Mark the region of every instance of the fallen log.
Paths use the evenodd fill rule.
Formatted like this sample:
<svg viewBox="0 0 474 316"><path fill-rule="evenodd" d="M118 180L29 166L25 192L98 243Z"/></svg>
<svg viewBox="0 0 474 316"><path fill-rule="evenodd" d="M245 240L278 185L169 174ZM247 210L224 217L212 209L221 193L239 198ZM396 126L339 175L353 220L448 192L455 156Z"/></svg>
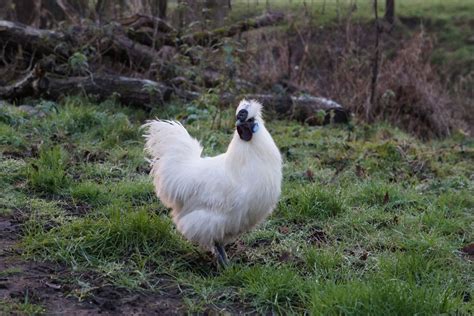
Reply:
<svg viewBox="0 0 474 316"><path fill-rule="evenodd" d="M208 31L201 31L182 35L175 29L165 22L158 18L154 18L138 15L119 21L126 29L127 35L132 39L144 45L151 46L157 48L166 45L178 47L183 44L191 45L199 45L203 46L216 44L220 40L225 37L231 37L243 32L253 29L274 25L284 20L284 14L279 12L269 12L255 18L237 22L238 23Z"/></svg>
<svg viewBox="0 0 474 316"><path fill-rule="evenodd" d="M129 65L133 67L133 66L137 66L145 68L149 68L154 61L159 59L158 52L150 47L136 42L132 40L120 29L116 29L113 37L112 38L113 46L112 48L115 54L122 56L122 61L126 55L129 60Z"/></svg>
<svg viewBox="0 0 474 316"><path fill-rule="evenodd" d="M140 14L134 14L134 15L124 18L117 20L123 27L135 30L135 31L143 27L147 27L160 32L166 33L177 32L175 28L165 21L157 17L144 15Z"/></svg>
<svg viewBox="0 0 474 316"><path fill-rule="evenodd" d="M69 55L69 50L66 49L62 43L71 41L72 39L67 37L65 33L58 31L44 30L28 26L20 23L2 20L0 20L0 43L6 44L10 42L20 44L28 50L37 52L41 54L47 54L54 53L65 56Z"/></svg>
<svg viewBox="0 0 474 316"><path fill-rule="evenodd" d="M241 21L229 26L216 29L209 31L202 31L182 36L177 39L177 44L184 43L190 45L199 45L203 46L208 45L213 45L219 40L225 37L230 37L249 30L272 25L279 23L284 20L284 14L280 12L267 12L267 13L252 19Z"/></svg>
<svg viewBox="0 0 474 316"><path fill-rule="evenodd" d="M28 51L37 53L37 57L52 54L61 56L65 59L70 57L81 45L77 42L80 38L85 42L98 35L99 30L89 26L76 26L64 32L38 29L15 22L0 20L0 43L12 43L21 45ZM99 34L103 39L100 44L107 46L101 48L106 54L118 56L120 61L130 66L140 66L147 69L153 62L159 58L157 51L148 46L136 42L129 38L120 26L117 25L113 27L112 34Z"/></svg>
<svg viewBox="0 0 474 316"><path fill-rule="evenodd" d="M174 44L175 40L178 35L178 32L175 28L165 21L157 17L135 14L136 15L121 19L118 21L129 38L141 44L149 46L158 49L166 44Z"/></svg>
<svg viewBox="0 0 474 316"><path fill-rule="evenodd" d="M63 31L56 31L39 29L15 22L0 20L0 45L14 44L20 45L32 56L34 51L37 59L49 54L58 55L65 61L87 43L87 47L92 45L97 52L114 57L114 61L132 67L147 69L160 58L157 49L164 45L180 46L184 43L190 45L212 45L222 38L232 36L250 29L272 25L283 20L284 16L282 13L267 13L256 18L239 22L227 27L180 36L174 28L160 19L141 15L136 15L111 24L109 28L99 28L89 25L77 25Z"/></svg>
<svg viewBox="0 0 474 316"><path fill-rule="evenodd" d="M200 92L186 90L166 85L155 81L108 74L93 74L89 76L73 77L66 77L45 73L37 67L23 78L13 84L0 88L0 99L17 100L27 96L35 96L50 99L58 99L65 95L82 94L101 100L109 98L115 98L127 105L133 105L148 108L162 104L170 99L173 94L178 98L186 100L195 100L201 96ZM312 125L322 125L330 123L347 123L351 114L339 104L329 99L307 95L296 96L267 94L250 94L238 95L225 93L220 96L222 104L229 105L234 105L243 98L258 100L264 104L266 110L276 113L279 117L291 118Z"/></svg>
<svg viewBox="0 0 474 316"><path fill-rule="evenodd" d="M162 104L170 99L170 97L173 92L173 88L158 82L144 79L133 78L115 75L103 74L92 74L91 76L69 77L64 77L42 72L36 66L35 69L13 84L4 87L0 87L0 99L14 101L26 97L39 97L56 100L66 95L81 94L94 97L99 100L103 100L109 98L116 98L121 102L128 105L134 105L144 107L151 107L156 104ZM177 90L176 93L180 93L181 97L190 96L192 95Z"/></svg>
<svg viewBox="0 0 474 316"><path fill-rule="evenodd" d="M84 94L102 100L109 98L117 98L121 103L144 107L151 107L155 104L162 104L170 99L173 89L163 84L150 80L111 75L102 74L83 77L72 77L64 78L53 76L45 76L42 80L43 84L40 85L42 89L42 95L50 98L57 99L63 96L73 94Z"/></svg>
<svg viewBox="0 0 474 316"><path fill-rule="evenodd" d="M4 86L0 86L0 99L8 99L6 100L20 99L34 94L34 83L38 77L37 71L37 67L32 71L28 72L24 77L18 80L12 84Z"/></svg>
<svg viewBox="0 0 474 316"><path fill-rule="evenodd" d="M312 125L323 125L331 123L347 123L350 118L350 112L344 108L338 103L332 100L322 97L317 97L305 94L306 95L294 96L291 97L293 106L292 105L293 117L297 120ZM323 116L321 111L326 112Z"/></svg>
<svg viewBox="0 0 474 316"><path fill-rule="evenodd" d="M240 98L254 99L262 103L267 111L273 112L278 116L282 118L290 118L309 125L325 125L331 123L347 123L350 119L350 111L346 109L341 105L334 101L326 98L313 96L307 94L298 96L271 94L246 94L241 96L227 95L223 97L224 102L229 103L234 103L238 102Z"/></svg>

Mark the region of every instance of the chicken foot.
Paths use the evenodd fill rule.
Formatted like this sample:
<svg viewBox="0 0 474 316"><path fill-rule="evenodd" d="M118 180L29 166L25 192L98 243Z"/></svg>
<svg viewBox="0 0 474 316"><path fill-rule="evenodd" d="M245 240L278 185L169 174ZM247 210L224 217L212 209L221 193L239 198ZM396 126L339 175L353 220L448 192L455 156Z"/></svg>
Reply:
<svg viewBox="0 0 474 316"><path fill-rule="evenodd" d="M214 247L215 247L214 255L215 254L217 258L217 260L218 262L221 267L225 267L228 266L229 262L228 263L227 255L223 246L219 244L216 243Z"/></svg>

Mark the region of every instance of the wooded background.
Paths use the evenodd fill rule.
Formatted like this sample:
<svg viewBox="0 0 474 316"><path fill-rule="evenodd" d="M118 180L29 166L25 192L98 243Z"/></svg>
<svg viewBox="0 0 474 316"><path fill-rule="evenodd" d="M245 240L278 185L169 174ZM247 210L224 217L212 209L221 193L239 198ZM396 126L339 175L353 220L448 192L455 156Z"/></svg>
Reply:
<svg viewBox="0 0 474 316"><path fill-rule="evenodd" d="M5 0L0 7L1 82L0 98L18 102L25 97L57 99L64 95L82 93L102 99L114 97L127 104L151 107L165 103L174 97L186 100L197 100L210 93L215 95L222 106L233 103L243 96L259 99L269 104L268 108L278 114L312 124L325 124L331 122L348 122L351 112L366 121L388 120L424 138L448 135L454 126L464 126L462 122L470 119L465 106L469 101L453 98L437 70L430 63L434 39L422 29L416 30L396 17L395 0L363 2L357 1L306 1L298 2L299 9L287 14L280 10L282 1L250 1L208 0L203 1L129 0L114 1L108 0ZM315 25L329 16L329 7L334 9L336 23L328 23L325 29ZM354 18L360 11L367 18L360 20ZM287 5L298 3L290 0ZM454 109L456 103L463 104Z"/></svg>

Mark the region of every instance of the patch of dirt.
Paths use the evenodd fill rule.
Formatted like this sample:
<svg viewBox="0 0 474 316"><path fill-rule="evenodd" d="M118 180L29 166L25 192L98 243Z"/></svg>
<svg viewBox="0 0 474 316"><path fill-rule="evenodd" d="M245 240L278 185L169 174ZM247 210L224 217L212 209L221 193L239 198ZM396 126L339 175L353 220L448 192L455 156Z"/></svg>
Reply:
<svg viewBox="0 0 474 316"><path fill-rule="evenodd" d="M460 249L462 254L469 260L472 261L474 261L474 243L470 243L472 244L469 244Z"/></svg>
<svg viewBox="0 0 474 316"><path fill-rule="evenodd" d="M253 241L253 242L249 244L249 247L253 248L264 247L271 245L271 244L273 240L269 238L258 238Z"/></svg>
<svg viewBox="0 0 474 316"><path fill-rule="evenodd" d="M299 262L300 260L290 252L288 251L283 251L277 255L277 260L282 263Z"/></svg>
<svg viewBox="0 0 474 316"><path fill-rule="evenodd" d="M86 162L104 162L107 160L108 154L105 152L97 151L93 151L85 150L83 153L83 157L82 157L85 161Z"/></svg>
<svg viewBox="0 0 474 316"><path fill-rule="evenodd" d="M89 213L92 208L92 206L84 202L77 201L74 203L70 201L68 202L70 203L61 203L61 206L68 214L76 216L83 216Z"/></svg>
<svg viewBox="0 0 474 316"><path fill-rule="evenodd" d="M136 172L140 174L144 174L146 175L150 174L151 170L151 166L147 164L148 165L143 165L143 164L141 165L136 167Z"/></svg>
<svg viewBox="0 0 474 316"><path fill-rule="evenodd" d="M33 157L30 151L28 150L21 151L17 150L7 150L2 153L2 154L5 158L14 159L20 159Z"/></svg>
<svg viewBox="0 0 474 316"><path fill-rule="evenodd" d="M40 305L45 308L47 315L94 315L98 314L107 315L178 315L185 314L185 307L180 297L176 294L167 296L162 294L141 292L132 292L109 285L97 285L90 293L85 300L81 301L72 294L78 291L76 284L68 284L68 280L74 275L64 266L49 262L41 263L23 260L18 242L20 238L21 228L21 223L16 216L0 216L0 271L4 272L0 276L0 300L15 302L24 302L26 297L31 303Z"/></svg>
<svg viewBox="0 0 474 316"><path fill-rule="evenodd" d="M39 153L40 144L33 144L30 146L22 149L16 148L13 147L4 151L3 152L3 156L7 158L14 159L22 159L26 158L37 157Z"/></svg>
<svg viewBox="0 0 474 316"><path fill-rule="evenodd" d="M316 228L314 229L313 229L308 237L307 241L311 244L319 246L328 242L328 235L322 229Z"/></svg>

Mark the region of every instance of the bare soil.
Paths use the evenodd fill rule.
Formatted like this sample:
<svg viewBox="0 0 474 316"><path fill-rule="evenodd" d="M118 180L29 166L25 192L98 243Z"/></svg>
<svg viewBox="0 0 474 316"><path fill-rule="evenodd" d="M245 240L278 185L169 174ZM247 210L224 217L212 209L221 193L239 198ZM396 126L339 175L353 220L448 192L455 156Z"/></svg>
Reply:
<svg viewBox="0 0 474 316"><path fill-rule="evenodd" d="M0 216L0 271L5 271L0 278L0 300L22 303L26 299L31 303L43 306L47 315L146 315L150 314L161 315L180 315L185 313L185 307L179 294L164 295L155 293L135 292L109 285L94 284L94 275L81 274L82 278L88 279L94 286L85 299L81 300L74 294L79 290L78 285L69 281L78 273L70 271L67 267L51 262L41 262L25 261L21 255L22 251L19 242L21 235L22 219L15 215L9 216Z"/></svg>

